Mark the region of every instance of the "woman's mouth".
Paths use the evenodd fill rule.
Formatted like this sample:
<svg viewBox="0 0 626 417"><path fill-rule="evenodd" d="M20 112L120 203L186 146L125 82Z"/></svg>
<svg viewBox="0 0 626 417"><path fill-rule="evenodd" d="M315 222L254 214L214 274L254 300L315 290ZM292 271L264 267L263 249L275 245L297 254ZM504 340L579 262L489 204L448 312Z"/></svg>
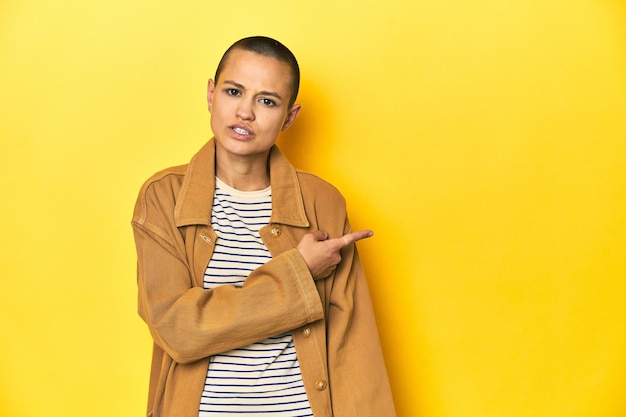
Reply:
<svg viewBox="0 0 626 417"><path fill-rule="evenodd" d="M236 127L232 127L231 130L238 135L243 136L251 136L252 134L252 132L246 129L241 127L235 126Z"/></svg>

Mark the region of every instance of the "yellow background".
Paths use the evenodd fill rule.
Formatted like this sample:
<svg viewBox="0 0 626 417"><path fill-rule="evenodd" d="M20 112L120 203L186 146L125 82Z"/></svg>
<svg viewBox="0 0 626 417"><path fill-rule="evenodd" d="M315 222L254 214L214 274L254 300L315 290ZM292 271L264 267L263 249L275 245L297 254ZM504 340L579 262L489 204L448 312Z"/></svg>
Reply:
<svg viewBox="0 0 626 417"><path fill-rule="evenodd" d="M280 142L295 165L318 174L340 187L347 198L354 228L374 228L376 237L360 243L400 417L623 417L626 407L626 4L617 0L528 2L523 0L288 1L79 1L5 0L0 2L0 234L0 417L140 416L144 413L150 353L150 336L135 312L135 255L129 222L138 187L153 171L184 162L210 137L204 90L222 52L236 39L257 33L279 38L299 56L303 74L300 118Z"/></svg>

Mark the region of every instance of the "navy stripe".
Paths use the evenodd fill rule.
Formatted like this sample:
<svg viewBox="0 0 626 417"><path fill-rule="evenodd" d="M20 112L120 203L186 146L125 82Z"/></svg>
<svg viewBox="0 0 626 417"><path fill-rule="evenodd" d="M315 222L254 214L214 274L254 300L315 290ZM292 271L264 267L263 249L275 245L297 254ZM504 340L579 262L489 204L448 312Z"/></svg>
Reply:
<svg viewBox="0 0 626 417"><path fill-rule="evenodd" d="M303 383L301 372L291 334L284 334L212 357L210 361L199 410L199 417L238 414L291 417L313 417ZM230 285L241 287L250 273L270 260L271 255L259 235L259 230L268 224L271 216L271 194L269 189L264 192L243 193L232 189L217 179L212 214L212 226L218 237L213 255L204 276L204 288L210 289L220 285Z"/></svg>

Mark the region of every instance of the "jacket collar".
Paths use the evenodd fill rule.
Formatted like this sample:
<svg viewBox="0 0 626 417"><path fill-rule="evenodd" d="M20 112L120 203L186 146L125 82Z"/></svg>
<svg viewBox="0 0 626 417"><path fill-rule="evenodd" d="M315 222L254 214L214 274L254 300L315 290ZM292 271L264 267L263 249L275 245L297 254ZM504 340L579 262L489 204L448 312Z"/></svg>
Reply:
<svg viewBox="0 0 626 417"><path fill-rule="evenodd" d="M208 226L211 222L211 215L215 185L215 139L210 139L191 160L188 165L181 189L179 193L175 209L174 216L177 227L199 224ZM308 227L309 223L305 213L301 190L296 170L282 154L276 145L271 148L269 157L270 175L270 181L272 192L272 213L270 222L284 224L299 227Z"/></svg>

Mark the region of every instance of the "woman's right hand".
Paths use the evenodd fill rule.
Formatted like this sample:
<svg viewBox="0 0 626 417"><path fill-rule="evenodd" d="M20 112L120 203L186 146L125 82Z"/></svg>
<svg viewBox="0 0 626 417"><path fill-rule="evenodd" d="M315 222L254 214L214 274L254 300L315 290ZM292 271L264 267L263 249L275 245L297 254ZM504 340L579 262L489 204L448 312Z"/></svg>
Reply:
<svg viewBox="0 0 626 417"><path fill-rule="evenodd" d="M354 243L359 240L370 237L374 234L371 230L363 230L349 233L341 237L329 239L328 233L320 230L306 234L301 240L297 246L297 248L303 257L312 275L315 280L325 278L330 275L341 260L340 252L342 248Z"/></svg>

